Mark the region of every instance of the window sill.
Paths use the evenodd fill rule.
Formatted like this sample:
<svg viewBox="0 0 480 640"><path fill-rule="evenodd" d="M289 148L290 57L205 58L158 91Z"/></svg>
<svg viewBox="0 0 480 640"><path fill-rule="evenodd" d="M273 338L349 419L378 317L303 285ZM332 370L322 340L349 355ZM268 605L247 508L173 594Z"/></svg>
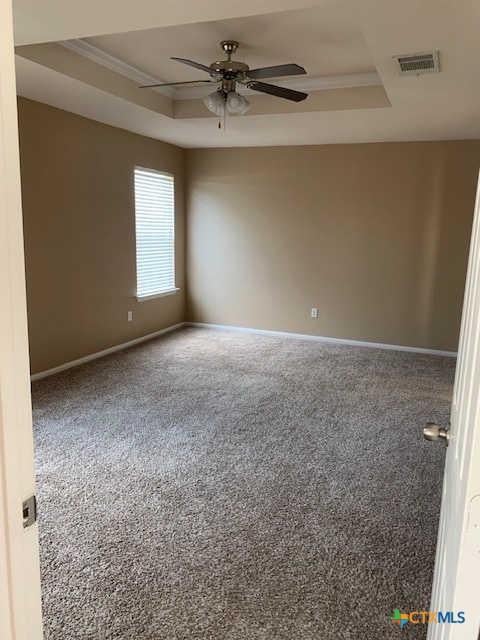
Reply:
<svg viewBox="0 0 480 640"><path fill-rule="evenodd" d="M140 302L146 301L173 295L177 294L180 290L180 288L175 288L170 290L150 295L142 296L136 296L137 301Z"/></svg>

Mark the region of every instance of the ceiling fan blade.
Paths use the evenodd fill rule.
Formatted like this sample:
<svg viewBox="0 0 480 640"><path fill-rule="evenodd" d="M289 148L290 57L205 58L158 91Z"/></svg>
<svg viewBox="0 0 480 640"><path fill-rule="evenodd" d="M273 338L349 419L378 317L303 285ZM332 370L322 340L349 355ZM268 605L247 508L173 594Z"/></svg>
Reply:
<svg viewBox="0 0 480 640"><path fill-rule="evenodd" d="M291 63L293 64L287 64L268 67L254 69L247 72L247 77L254 79L259 79L268 78L306 74L306 70L301 66Z"/></svg>
<svg viewBox="0 0 480 640"><path fill-rule="evenodd" d="M139 88L146 88L163 87L183 85L195 84L214 83L217 81L213 80L191 80L193 81L173 82L161 83L145 85L139 86Z"/></svg>
<svg viewBox="0 0 480 640"><path fill-rule="evenodd" d="M302 92L279 86L256 81L247 82L247 87L256 91L279 97L296 102L304 101L308 97L307 93Z"/></svg>
<svg viewBox="0 0 480 640"><path fill-rule="evenodd" d="M210 74L213 72L211 68L207 66L188 59L185 59L176 57L172 57L169 59L177 61L192 67L206 72Z"/></svg>

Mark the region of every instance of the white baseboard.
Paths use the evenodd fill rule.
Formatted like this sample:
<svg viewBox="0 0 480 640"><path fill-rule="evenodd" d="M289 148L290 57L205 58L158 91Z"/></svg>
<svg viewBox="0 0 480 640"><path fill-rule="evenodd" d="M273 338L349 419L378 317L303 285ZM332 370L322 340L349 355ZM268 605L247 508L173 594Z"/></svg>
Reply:
<svg viewBox="0 0 480 640"><path fill-rule="evenodd" d="M355 340L296 333L291 332L267 330L236 326L232 325L224 325L211 323L191 322L185 322L185 326L195 326L199 327L265 335L317 341L343 345L381 349L433 355L451 357L456 358L457 352L406 346Z"/></svg>
<svg viewBox="0 0 480 640"><path fill-rule="evenodd" d="M418 353L450 357L457 357L456 352L388 344L337 338L281 331L276 331L210 323L192 322L181 322L157 331L82 357L57 366L31 375L31 381L35 381L88 362L125 349L176 330L184 326L193 326L206 328L273 336L316 341L336 344Z"/></svg>
<svg viewBox="0 0 480 640"><path fill-rule="evenodd" d="M31 381L38 380L77 366L88 362L125 349L181 328L185 323L182 322L157 331L108 348L92 354L90 354L47 370L36 373L31 375Z"/></svg>

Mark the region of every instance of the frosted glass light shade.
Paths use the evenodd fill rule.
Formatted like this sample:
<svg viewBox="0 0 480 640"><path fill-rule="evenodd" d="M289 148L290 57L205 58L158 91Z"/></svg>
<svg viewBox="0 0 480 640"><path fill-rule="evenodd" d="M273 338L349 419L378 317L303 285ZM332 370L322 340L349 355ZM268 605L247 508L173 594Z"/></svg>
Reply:
<svg viewBox="0 0 480 640"><path fill-rule="evenodd" d="M227 109L230 114L237 114L242 115L246 113L250 108L250 103L245 97L240 94L233 91L228 93L226 103Z"/></svg>
<svg viewBox="0 0 480 640"><path fill-rule="evenodd" d="M205 105L208 109L219 117L223 117L225 110L225 97L223 91L215 91L207 96L204 100Z"/></svg>

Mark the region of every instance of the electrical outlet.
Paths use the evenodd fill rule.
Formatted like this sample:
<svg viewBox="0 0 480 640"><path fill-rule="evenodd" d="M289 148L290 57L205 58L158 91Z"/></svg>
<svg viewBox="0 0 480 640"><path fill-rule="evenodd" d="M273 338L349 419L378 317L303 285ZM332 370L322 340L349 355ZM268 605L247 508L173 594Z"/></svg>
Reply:
<svg viewBox="0 0 480 640"><path fill-rule="evenodd" d="M314 319L318 319L318 308L312 308L311 311L311 318Z"/></svg>
<svg viewBox="0 0 480 640"><path fill-rule="evenodd" d="M128 321L129 322L131 322L133 319L133 313L132 311L128 311L128 317L127 315Z"/></svg>

